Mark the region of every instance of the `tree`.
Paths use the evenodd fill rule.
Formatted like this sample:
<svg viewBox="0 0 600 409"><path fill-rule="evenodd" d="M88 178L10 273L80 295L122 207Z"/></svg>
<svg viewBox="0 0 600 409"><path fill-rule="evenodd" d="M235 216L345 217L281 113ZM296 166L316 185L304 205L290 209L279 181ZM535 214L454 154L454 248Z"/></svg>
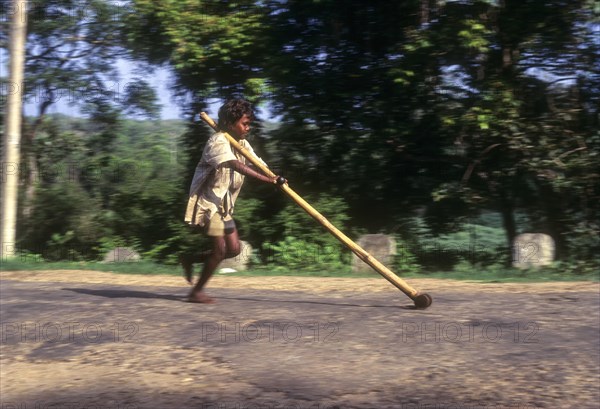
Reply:
<svg viewBox="0 0 600 409"><path fill-rule="evenodd" d="M33 150L45 152L39 159L39 167L45 171L40 174L37 192L30 216L19 221L20 248L49 259L96 259L105 250L121 245L134 246L139 252L151 252L148 257L173 261L179 248L173 245L186 239L185 233L175 226L183 210L185 193L181 182L184 177L182 170L187 154L181 150L180 136L186 128L182 123L167 121L143 121L119 119L112 127L92 119L71 118L60 115L48 115L38 131ZM108 144L102 143L107 139L114 142Z"/></svg>
<svg viewBox="0 0 600 409"><path fill-rule="evenodd" d="M129 14L127 19L129 44L135 55L155 63L169 63L176 71L178 84L182 93L189 93L193 104L202 106L207 98L243 94L254 100L259 97L264 76L262 72L266 50L263 39L266 19L265 9L255 2L247 0L234 3L211 1L190 0L175 2L167 0L152 1L146 0L138 0L133 3L134 12Z"/></svg>
<svg viewBox="0 0 600 409"><path fill-rule="evenodd" d="M16 237L18 186L18 175L20 164L21 127L21 116L23 93L21 88L23 83L24 60L27 20L26 12L16 0L12 2L13 12L11 23L10 48L10 73L9 84L12 90L8 95L6 107L6 125L3 133L2 158L0 173L2 180L2 187L0 198L2 207L1 211L2 227L0 245L0 257L3 261L7 257L12 257L16 241Z"/></svg>
<svg viewBox="0 0 600 409"><path fill-rule="evenodd" d="M27 3L29 24L27 38L24 100L37 105L37 114L24 127L22 177L26 192L23 213L29 215L35 194L36 180L41 172L38 168L39 154L33 151L34 140L50 106L60 101L79 107L89 114L99 117L114 108L123 109L156 117L158 110L154 93L147 82L139 79L129 84L120 83L116 62L120 58L128 58L129 51L121 46L124 27L123 19L127 10L124 4L95 0L43 0ZM0 35L0 41L5 42L5 38Z"/></svg>
<svg viewBox="0 0 600 409"><path fill-rule="evenodd" d="M580 253L576 246L568 246L569 236L575 234L577 223L595 223L583 214L598 214L589 200L599 193L593 187L597 182L591 159L598 150L593 128L585 124L596 115L584 106L582 82L590 73L592 51L585 49L595 47L589 31L591 4L585 1L569 3L568 7L542 2L507 2L497 7L489 7L480 23L473 23L470 29L457 33L473 45L487 43L483 53L468 65L467 84L479 93L459 107L456 116L463 130L459 136L470 163L455 193L482 201L483 205L496 207L502 215L509 249L518 230L514 217L515 210L519 208L527 212L536 230L548 233L556 240L559 259ZM531 74L534 67L563 80L553 84Z"/></svg>
<svg viewBox="0 0 600 409"><path fill-rule="evenodd" d="M325 190L348 200L354 222L371 230L386 230L404 216L422 208L435 231L441 233L458 228L465 219L481 210L492 209L502 213L508 250L520 228L515 219L516 210L526 211L536 229L553 234L561 257L578 247L568 244L581 224L587 238L592 236L598 213L597 172L592 168L598 149L596 132L598 91L591 73L598 47L591 39L592 2L585 0L571 2L547 1L422 1L406 2L324 0L315 3L296 0L226 4L221 2L193 1L178 2L137 0L131 25L136 28L131 37L133 49L154 61L169 62L176 70L181 93L191 95L190 112L204 108L209 96L225 97L241 92L255 101L270 99L275 113L281 115L281 125L264 141L269 152L278 152L272 165L284 171L301 193ZM556 75L578 78L569 88L554 87L531 73L536 66ZM203 143L190 139L193 149L200 149ZM573 197L585 198L575 205Z"/></svg>

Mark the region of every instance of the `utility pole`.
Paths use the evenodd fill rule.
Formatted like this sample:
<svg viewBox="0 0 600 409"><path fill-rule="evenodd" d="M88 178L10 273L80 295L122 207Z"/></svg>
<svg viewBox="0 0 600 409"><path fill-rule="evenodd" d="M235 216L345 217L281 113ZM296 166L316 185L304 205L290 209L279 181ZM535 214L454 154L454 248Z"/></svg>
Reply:
<svg viewBox="0 0 600 409"><path fill-rule="evenodd" d="M18 188L20 157L21 125L22 119L22 106L24 91L23 87L24 65L28 2L23 0L12 0L12 15L11 28L9 40L10 44L9 50L10 56L9 81L7 85L7 99L4 126L2 160L0 171L1 183L1 215L2 221L0 243L0 259L3 261L16 255L16 231Z"/></svg>

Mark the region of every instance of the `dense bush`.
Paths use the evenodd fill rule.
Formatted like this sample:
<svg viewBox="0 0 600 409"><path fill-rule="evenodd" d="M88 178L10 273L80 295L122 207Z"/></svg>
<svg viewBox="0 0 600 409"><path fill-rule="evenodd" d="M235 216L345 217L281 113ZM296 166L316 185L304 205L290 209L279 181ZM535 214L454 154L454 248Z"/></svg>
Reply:
<svg viewBox="0 0 600 409"><path fill-rule="evenodd" d="M171 122L139 121L122 121L119 127L102 127L92 121L55 115L45 119L34 145L35 167L30 164L22 171L22 179L33 178L33 182L28 189L21 189L18 246L19 252L38 254L48 260L100 260L104 252L115 246L131 246L157 260L167 260L176 247L166 248L165 243L179 244L178 211L182 214L184 189L182 185L184 153L177 151L177 135L183 131L183 124L175 125Z"/></svg>
<svg viewBox="0 0 600 409"><path fill-rule="evenodd" d="M55 116L47 118L36 142L37 173L34 201L25 201L26 191L21 191L18 250L22 255L39 260L100 260L106 252L117 246L132 247L147 260L176 265L179 255L197 253L210 249L210 241L203 235L183 223L189 177L186 164L189 158L177 136L184 132L183 123L140 121L124 121L112 137L103 129L86 120ZM272 186L249 181L236 205L235 216L241 239L249 241L255 250L253 263L287 271L310 270L319 271L348 270L350 265L351 252L296 204ZM466 220L440 232L425 216L400 219L390 233L396 236L397 252L392 268L401 275L438 270L461 272L480 271L485 267L504 269L507 258L506 236L498 214L489 212ZM570 258L552 267L557 274L586 274L595 269L599 262L590 259L586 244L599 241L593 233L595 226L584 225L566 237L572 247L578 249ZM305 195L306 200L335 226L352 239L368 231L350 221L348 201L333 195ZM529 219L517 212L517 223L522 231L530 228ZM113 143L110 148L100 142Z"/></svg>
<svg viewBox="0 0 600 409"><path fill-rule="evenodd" d="M349 262L350 251L322 226L294 203L289 203L272 219L275 230L272 241L268 241L263 245L264 255L267 263L292 269L324 269L328 270L344 268ZM320 195L315 201L310 195L305 199L338 229L345 232L349 218L347 214L348 206L342 199L326 195Z"/></svg>
<svg viewBox="0 0 600 409"><path fill-rule="evenodd" d="M478 224L486 221L480 220L475 220L471 223L462 224L454 231L438 234L428 224L424 218L416 217L403 221L402 236L405 240L403 244L411 255L410 260L428 270L451 270L456 264L465 262L473 264L495 264L502 263L506 258L506 239L503 230L497 227Z"/></svg>

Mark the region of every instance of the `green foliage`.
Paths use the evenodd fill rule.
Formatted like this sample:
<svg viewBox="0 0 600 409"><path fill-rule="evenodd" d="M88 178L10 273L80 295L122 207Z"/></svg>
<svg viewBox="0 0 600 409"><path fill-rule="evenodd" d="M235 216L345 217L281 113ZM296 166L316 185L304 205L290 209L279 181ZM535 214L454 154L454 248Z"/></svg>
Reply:
<svg viewBox="0 0 600 409"><path fill-rule="evenodd" d="M266 261L290 269L320 269L327 270L343 268L349 261L349 252L341 243L294 203L289 203L272 220L273 225L281 238L264 244L263 251L266 255ZM328 195L323 195L312 202L310 195L306 200L335 226L343 231L349 219L347 212L348 206L342 199Z"/></svg>
<svg viewBox="0 0 600 409"><path fill-rule="evenodd" d="M85 191L79 186L73 183L63 181L52 185L39 188L36 202L28 218L21 221L19 238L24 248L38 254L42 254L45 259L51 260L79 258L93 259L97 256L94 250L95 243L106 233L106 229L99 220L100 208L98 202L86 195Z"/></svg>
<svg viewBox="0 0 600 409"><path fill-rule="evenodd" d="M247 238L255 248L259 246L260 242L254 240L264 237L271 237L275 228L270 218L263 216L265 203L258 198L248 197L240 197L236 200L234 215L238 231L241 238ZM247 190L253 188L249 187L245 187L245 193L243 190L242 195L246 196Z"/></svg>
<svg viewBox="0 0 600 409"><path fill-rule="evenodd" d="M504 230L498 227L481 224L485 219L480 220L474 219L472 223L463 223L453 231L440 234L438 229L431 228L424 218L412 218L404 222L402 235L406 241L400 241L409 253L408 259L411 264L423 266L426 270L432 271L440 270L449 271L464 263L486 265L502 264L506 257L505 248L506 239ZM486 218L490 218L489 213Z"/></svg>
<svg viewBox="0 0 600 409"><path fill-rule="evenodd" d="M158 119L160 112L160 106L156 101L157 97L155 92L151 85L146 81L139 78L134 78L125 87L123 94L121 103L125 112L133 115L144 116L148 116L149 118Z"/></svg>
<svg viewBox="0 0 600 409"><path fill-rule="evenodd" d="M508 243L519 232L526 230L548 233L555 239L560 260L590 260L600 249L600 195L598 113L597 41L593 41L596 4L588 0L508 2L485 1L393 2L353 1L343 7L336 1L307 2L298 0L257 2L138 0L124 5L99 1L38 2L36 11L47 18L33 19L30 27L26 97L45 96L37 100L42 115L26 124L24 184L20 238L34 254L42 247L80 246L77 257L94 258L103 237L136 242L147 257L172 263L179 252L193 252L204 244L180 222L189 182L208 132L202 125L179 126L165 123L125 121L122 113L155 115L157 107L144 80L140 80L115 100L109 82L116 79L115 58L132 53L150 63L167 63L175 69L177 94L191 96L183 108L193 113L206 108L210 99L242 95L257 103L269 100L272 113L280 117L277 127L265 127L255 143L272 167L284 174L298 191L331 197L312 203L343 230L389 231L391 223L421 214L427 220L401 237L420 265L448 269L465 262L495 265L509 253ZM323 263L346 264L344 248L292 203L284 204L278 192L260 185L238 203L236 215L242 235L256 247L267 242L260 255L289 253L287 264L297 267L303 261L293 254L326 253ZM43 112L62 95L72 91L91 119L67 124L58 117L45 122ZM478 213L490 211L501 216L492 227L474 219ZM68 13L68 5L86 6L86 22ZM556 82L532 74L532 69L542 67ZM412 255L399 260L406 270L414 270ZM31 198L32 187L38 187L37 197Z"/></svg>
<svg viewBox="0 0 600 409"><path fill-rule="evenodd" d="M269 97L273 112L281 116L281 126L270 131L265 146L273 155L271 164L280 169L305 192L328 192L345 198L353 224L371 231L385 230L387 222L398 215L410 218L416 209L426 209L430 224L439 234L457 231L468 216L485 209L500 212L508 240L517 233L516 211L526 211L534 229L549 233L556 239L560 258L580 252L576 247L597 232L599 185L595 167L598 87L591 85L598 77L590 72L598 50L592 28L594 5L588 1L559 2L555 1L507 2L381 2L353 1L348 8L331 1L239 2L234 4L137 0L130 20L132 47L139 54L169 62L175 67L180 86L196 96L189 107L195 110L206 105L207 97L243 94L256 101ZM554 76L580 76L574 85L562 88L530 75L530 68L543 67ZM584 245L590 254L598 250L597 243L590 239ZM269 238L267 225L261 239Z"/></svg>
<svg viewBox="0 0 600 409"><path fill-rule="evenodd" d="M183 184L183 164L188 156L182 150L179 135L185 129L180 125L170 123L122 121L115 127L96 127L96 122L57 116L47 118L42 125L34 146L37 159L37 192L29 217L22 218L19 238L22 248L44 255L48 259L97 259L106 251L117 246L132 246L142 252L148 252L152 258L173 261L171 256L179 250L178 245L186 240L181 220L186 188ZM110 144L100 142L104 137L115 142ZM151 251L155 245L160 247Z"/></svg>
<svg viewBox="0 0 600 409"><path fill-rule="evenodd" d="M403 241L399 235L396 235L395 239L396 241L396 254L394 258L394 266L395 272L401 276L407 274L417 274L421 272L421 266L418 262L418 258L416 256L412 251L407 243Z"/></svg>
<svg viewBox="0 0 600 409"><path fill-rule="evenodd" d="M468 260L463 259L453 266L449 273L461 277L468 279L470 278L477 280L484 279L501 280L510 277L526 277L523 270L518 270L509 268L502 264L491 264L485 265L478 263L474 263Z"/></svg>
<svg viewBox="0 0 600 409"><path fill-rule="evenodd" d="M600 278L600 273L598 260L574 263L570 262L556 262L549 266L527 269L520 269L509 267L503 264L484 264L474 263L464 260L454 266L452 270L434 274L431 276L458 279L476 280L496 282L514 282L518 281L527 282L559 281L564 280L583 280L598 281Z"/></svg>
<svg viewBox="0 0 600 409"><path fill-rule="evenodd" d="M544 268L547 271L558 276L568 276L585 278L589 278L597 280L600 278L600 259L597 255L587 260L572 260L552 263L552 265Z"/></svg>
<svg viewBox="0 0 600 409"><path fill-rule="evenodd" d="M506 240L505 233L502 229L478 225L468 223L462 226L462 230L454 233L440 235L438 238L440 246L448 251L449 256L461 260L468 260L473 263L488 264L501 264L505 256L504 252Z"/></svg>
<svg viewBox="0 0 600 409"><path fill-rule="evenodd" d="M208 238L200 232L194 230L189 226L179 220L169 220L168 237L157 241L150 246L148 250L142 253L143 258L157 262L173 265L178 264L179 256L184 255L193 255L210 249L211 244Z"/></svg>
<svg viewBox="0 0 600 409"><path fill-rule="evenodd" d="M222 90L226 93L245 92L248 97L258 96L264 91L261 82L260 65L265 59L264 41L260 41L268 16L263 7L252 1L242 1L234 3L203 1L187 1L175 2L168 0L138 0L133 3L133 12L127 14L126 23L128 27L127 36L130 48L138 55L148 58L154 62L163 62L169 60L181 77L196 84L194 91L206 98L212 97L215 90Z"/></svg>
<svg viewBox="0 0 600 409"><path fill-rule="evenodd" d="M320 245L338 244L339 242L322 227L318 222L314 220L303 210L297 205L290 201L281 212L276 215L273 221L274 225L283 228L283 236L312 241ZM305 200L321 213L331 223L339 229L343 231L349 219L348 213L348 206L343 199L326 194L322 194L316 198L311 195L306 195Z"/></svg>
<svg viewBox="0 0 600 409"><path fill-rule="evenodd" d="M344 269L345 265L342 260L341 247L332 245L324 245L304 239L299 239L291 236L287 236L275 244L265 243L264 250L269 255L266 262L291 271L304 270L320 271L324 270L327 271Z"/></svg>
<svg viewBox="0 0 600 409"><path fill-rule="evenodd" d="M88 104L118 107L124 106L129 110L138 109L138 112L152 116L156 113L156 97L154 91L142 79L124 89L119 90L119 77L116 61L120 58L127 58L131 52L122 46L125 27L125 18L128 14L125 4L114 2L82 0L59 1L51 0L40 0L32 3L29 8L28 25L25 92L24 98L39 107L41 118L46 113L48 108L59 101L81 106ZM1 41L6 41L5 34L10 31L2 29ZM3 27L9 23L9 19L3 19L1 23Z"/></svg>
<svg viewBox="0 0 600 409"><path fill-rule="evenodd" d="M181 268L177 267L145 261L141 261L122 263L106 263L94 261L48 261L43 259L40 255L30 254L27 253L17 258L8 260L0 261L0 266L3 271L24 271L47 270L85 270L109 272L125 274L162 275L172 275L181 276Z"/></svg>
<svg viewBox="0 0 600 409"><path fill-rule="evenodd" d="M96 249L98 256L98 261L102 261L105 254L118 247L127 247L139 250L139 242L130 242L120 237L111 236L113 237L101 237L98 241L98 243L95 249Z"/></svg>

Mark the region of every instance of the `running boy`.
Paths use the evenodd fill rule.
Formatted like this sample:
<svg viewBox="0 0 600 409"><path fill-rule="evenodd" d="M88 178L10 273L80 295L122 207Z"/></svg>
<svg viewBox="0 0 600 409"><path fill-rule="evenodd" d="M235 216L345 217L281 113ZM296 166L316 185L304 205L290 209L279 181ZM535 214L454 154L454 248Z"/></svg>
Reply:
<svg viewBox="0 0 600 409"><path fill-rule="evenodd" d="M218 111L218 124L221 131L214 134L207 142L197 167L191 184L185 220L190 225L203 227L206 233L212 240L212 251L203 257L204 265L198 281L189 296L188 301L200 303L214 303L213 299L206 295L204 291L205 286L222 260L237 256L240 252L240 243L233 215L234 206L246 175L267 183L277 184L277 177L271 178L256 172L247 165L247 160L232 148L222 132L227 132L252 154L256 156L251 146L245 138L249 131L254 115L251 103L241 99L228 100ZM181 259L187 280L192 284L192 261Z"/></svg>

